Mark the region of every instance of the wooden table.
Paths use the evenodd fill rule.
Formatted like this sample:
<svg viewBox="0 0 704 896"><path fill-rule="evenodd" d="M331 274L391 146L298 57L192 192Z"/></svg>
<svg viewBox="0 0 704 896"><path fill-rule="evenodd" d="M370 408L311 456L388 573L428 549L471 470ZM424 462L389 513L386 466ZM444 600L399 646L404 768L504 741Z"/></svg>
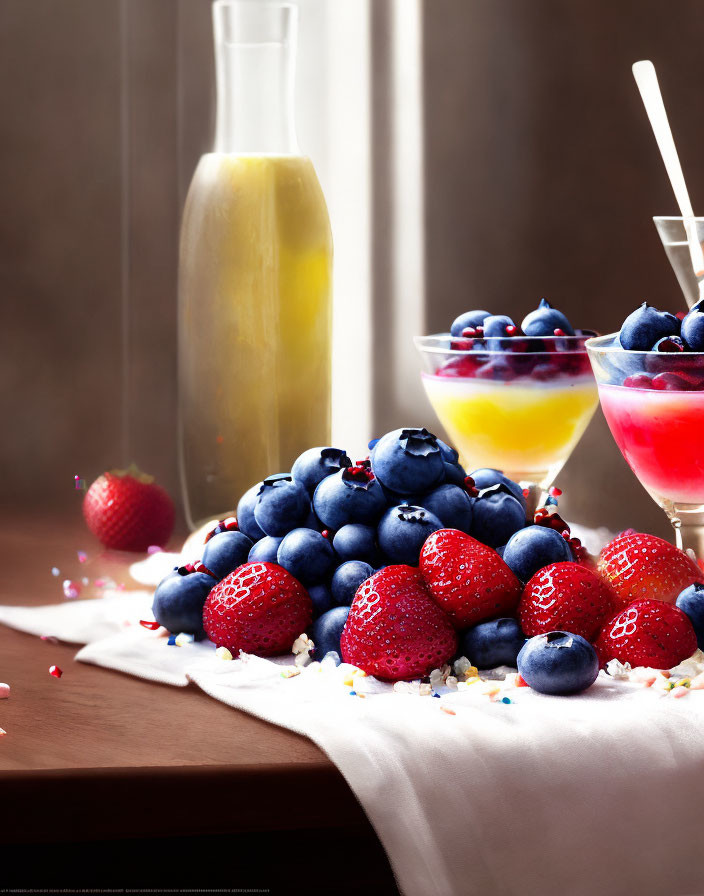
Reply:
<svg viewBox="0 0 704 896"><path fill-rule="evenodd" d="M74 661L76 646L53 643L0 626L0 680L11 684L11 699L0 701L0 726L8 732L0 741L0 886L257 887L276 893L289 887L294 869L330 878L320 893L397 893L388 864L369 822L338 770L311 741L214 701L196 687L172 688ZM109 575L131 587L124 557L102 551L76 514L13 514L0 523L1 603L36 605L62 601L62 579ZM53 663L63 669L63 677L55 680L47 671ZM78 563L78 549L89 555L85 564ZM98 593L91 584L82 596Z"/></svg>

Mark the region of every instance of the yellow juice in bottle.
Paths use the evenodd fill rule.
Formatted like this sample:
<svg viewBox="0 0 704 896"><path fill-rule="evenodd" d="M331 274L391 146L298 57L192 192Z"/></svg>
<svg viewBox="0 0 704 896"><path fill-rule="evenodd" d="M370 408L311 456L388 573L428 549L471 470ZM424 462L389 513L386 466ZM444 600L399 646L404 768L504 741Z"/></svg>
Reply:
<svg viewBox="0 0 704 896"><path fill-rule="evenodd" d="M187 517L190 525L231 511L244 491L267 475L289 471L295 457L310 446L330 444L331 315L332 241L326 204L311 160L303 156L211 153L201 157L186 202L181 235L179 293L179 347L181 466Z"/></svg>

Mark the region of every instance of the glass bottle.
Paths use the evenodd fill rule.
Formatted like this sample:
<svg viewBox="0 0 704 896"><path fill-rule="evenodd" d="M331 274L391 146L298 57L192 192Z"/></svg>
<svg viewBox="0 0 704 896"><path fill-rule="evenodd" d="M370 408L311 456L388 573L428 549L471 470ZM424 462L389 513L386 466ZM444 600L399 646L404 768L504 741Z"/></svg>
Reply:
<svg viewBox="0 0 704 896"><path fill-rule="evenodd" d="M294 123L294 78L297 10L293 5L242 0L217 0L213 5L217 92L217 121L214 151L201 157L187 195L181 233L179 279L179 379L180 467L186 517L190 526L231 513L243 493L266 475L288 471L297 455L310 446L330 444L332 238L325 201L312 162L299 152Z"/></svg>

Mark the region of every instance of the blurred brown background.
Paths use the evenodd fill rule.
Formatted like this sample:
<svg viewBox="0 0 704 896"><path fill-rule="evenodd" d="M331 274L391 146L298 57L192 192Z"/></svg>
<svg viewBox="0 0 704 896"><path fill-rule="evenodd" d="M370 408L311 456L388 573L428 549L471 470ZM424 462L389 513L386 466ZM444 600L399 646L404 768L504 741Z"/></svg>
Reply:
<svg viewBox="0 0 704 896"><path fill-rule="evenodd" d="M177 494L175 435L176 394L175 319L177 240L181 202L197 157L210 144L212 123L212 60L209 0L3 0L0 11L0 169L3 214L0 219L0 286L4 312L0 329L3 437L0 448L5 506L71 505L74 472L88 478L123 460L121 332L128 331L134 348L127 382L132 456ZM643 298L674 311L683 303L650 217L675 213L674 201L629 69L634 60L651 57L658 70L696 212L704 207L704 166L700 165L701 95L704 84L704 16L699 0L616 2L612 0L425 0L423 7L427 317L429 331L443 330L459 310L479 306L521 317L543 294L568 313L575 324L610 332ZM567 515L587 524L632 525L667 534L667 524L621 459L599 414L560 478ZM394 409L375 404L375 429L380 433ZM128 73L131 101L127 110L121 100L121 70ZM383 254L384 229L378 221L372 238ZM130 35L126 58L121 23ZM379 6L392 0L372 0L377 23ZM124 169L124 135L131 165Z"/></svg>

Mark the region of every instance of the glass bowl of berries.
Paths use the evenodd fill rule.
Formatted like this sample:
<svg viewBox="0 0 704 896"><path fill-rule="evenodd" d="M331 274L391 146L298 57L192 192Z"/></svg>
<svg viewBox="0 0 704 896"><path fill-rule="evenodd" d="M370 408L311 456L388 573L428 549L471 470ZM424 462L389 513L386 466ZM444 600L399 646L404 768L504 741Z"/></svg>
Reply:
<svg viewBox="0 0 704 896"><path fill-rule="evenodd" d="M687 313L674 314L659 310L645 303L626 318L619 332L588 340L587 348L598 386L600 402L609 427L626 461L651 497L664 509L675 529L678 547L693 548L698 556L704 555L704 377L704 303L699 302Z"/></svg>
<svg viewBox="0 0 704 896"><path fill-rule="evenodd" d="M596 333L573 328L566 316L543 299L538 308L528 314L518 327L508 316L479 311L466 312L455 320L449 332L414 339L423 361L422 382L435 412L468 469L483 467L499 468L525 488L544 491L551 485L585 430L598 404L598 393L584 343Z"/></svg>

